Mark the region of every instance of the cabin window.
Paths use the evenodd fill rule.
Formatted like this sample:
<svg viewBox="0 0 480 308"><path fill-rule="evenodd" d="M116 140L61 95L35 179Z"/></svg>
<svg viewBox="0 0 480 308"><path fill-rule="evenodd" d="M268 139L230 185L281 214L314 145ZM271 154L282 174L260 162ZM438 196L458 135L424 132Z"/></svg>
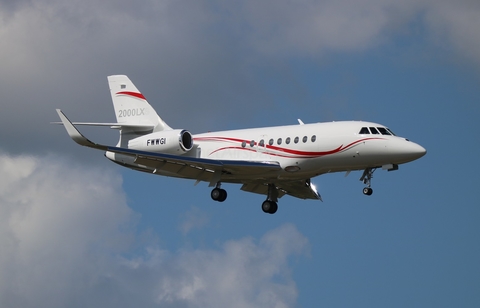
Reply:
<svg viewBox="0 0 480 308"><path fill-rule="evenodd" d="M245 148L246 146L246 141L243 141L242 143L242 147Z"/></svg>
<svg viewBox="0 0 480 308"><path fill-rule="evenodd" d="M253 140L250 141L250 145L252 148L255 144L255 141Z"/></svg>
<svg viewBox="0 0 480 308"><path fill-rule="evenodd" d="M287 137L285 142L287 143L285 144L290 144L291 138L289 137Z"/></svg>
<svg viewBox="0 0 480 308"><path fill-rule="evenodd" d="M370 130L372 134L379 134L379 133L375 127L370 127Z"/></svg>
<svg viewBox="0 0 480 308"><path fill-rule="evenodd" d="M295 137L294 142L296 145L299 141L299 137Z"/></svg>
<svg viewBox="0 0 480 308"><path fill-rule="evenodd" d="M387 130L386 128L382 127L377 127L378 131L383 135L391 135Z"/></svg>
<svg viewBox="0 0 480 308"><path fill-rule="evenodd" d="M269 141L269 145L273 145L274 141L274 139L270 139Z"/></svg>
<svg viewBox="0 0 480 308"><path fill-rule="evenodd" d="M282 138L278 138L277 143L279 145L283 144L282 143Z"/></svg>
<svg viewBox="0 0 480 308"><path fill-rule="evenodd" d="M312 143L314 143L316 140L316 135L313 135L311 138Z"/></svg>
<svg viewBox="0 0 480 308"><path fill-rule="evenodd" d="M121 84L121 89L125 89L126 87L126 85L125 84Z"/></svg>
<svg viewBox="0 0 480 308"><path fill-rule="evenodd" d="M370 134L370 133L367 127L362 127L359 133L360 134Z"/></svg>
<svg viewBox="0 0 480 308"><path fill-rule="evenodd" d="M262 140L264 139L260 140L259 145L260 147L264 147L265 143L264 145L264 140Z"/></svg>
<svg viewBox="0 0 480 308"><path fill-rule="evenodd" d="M308 137L306 136L304 136L302 140L304 144L305 143L308 141Z"/></svg>

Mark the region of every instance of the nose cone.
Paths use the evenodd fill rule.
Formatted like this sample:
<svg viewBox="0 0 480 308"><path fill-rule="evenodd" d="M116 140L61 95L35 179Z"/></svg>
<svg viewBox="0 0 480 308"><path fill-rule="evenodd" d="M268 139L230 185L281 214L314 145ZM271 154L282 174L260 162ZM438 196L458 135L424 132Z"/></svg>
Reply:
<svg viewBox="0 0 480 308"><path fill-rule="evenodd" d="M396 141L392 143L392 144L388 146L389 153L398 164L403 163L409 162L420 158L426 154L426 149L419 145L413 142L406 140Z"/></svg>
<svg viewBox="0 0 480 308"><path fill-rule="evenodd" d="M426 154L426 149L424 148L420 145L416 143L408 141L409 145L407 147L406 151L413 159L411 160L414 160L420 158Z"/></svg>
<svg viewBox="0 0 480 308"><path fill-rule="evenodd" d="M427 152L425 148L418 144L415 144L417 148L417 155L418 155L417 159L423 157Z"/></svg>

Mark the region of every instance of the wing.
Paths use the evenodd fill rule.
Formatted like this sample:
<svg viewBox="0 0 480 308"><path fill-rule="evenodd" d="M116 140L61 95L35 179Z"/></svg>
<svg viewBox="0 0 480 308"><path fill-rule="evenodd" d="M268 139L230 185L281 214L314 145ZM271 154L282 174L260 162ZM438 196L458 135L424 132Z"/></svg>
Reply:
<svg viewBox="0 0 480 308"><path fill-rule="evenodd" d="M241 183L245 181L254 180L259 180L271 178L275 178L277 174L281 169L280 165L276 162L261 162L247 161L225 160L215 160L185 156L181 156L159 153L148 152L122 148L114 147L108 147L107 151L122 155L126 155L134 158L134 163L140 165L153 173L168 176L192 179L209 182L210 186L214 186L219 182Z"/></svg>
<svg viewBox="0 0 480 308"><path fill-rule="evenodd" d="M125 166L143 171L169 176L184 178L195 179L199 181L208 181L212 187L219 181L237 183L242 183L246 181L259 181L271 178L275 178L281 168L278 162L265 162L205 159L188 156L182 156L136 150L103 145L95 143L83 136L61 110L57 109L57 112L70 137L77 143L81 145L113 153L132 157L134 163L140 165L138 168L133 165L125 165Z"/></svg>
<svg viewBox="0 0 480 308"><path fill-rule="evenodd" d="M312 184L310 180L297 180L293 181L283 180L275 180L274 183L278 190L279 194L278 196L279 198L286 194L290 195L297 198L303 199L307 199L322 200L320 195L317 191L316 187ZM264 195L268 193L268 186L266 182L249 182L244 184L241 189L249 192L256 193Z"/></svg>

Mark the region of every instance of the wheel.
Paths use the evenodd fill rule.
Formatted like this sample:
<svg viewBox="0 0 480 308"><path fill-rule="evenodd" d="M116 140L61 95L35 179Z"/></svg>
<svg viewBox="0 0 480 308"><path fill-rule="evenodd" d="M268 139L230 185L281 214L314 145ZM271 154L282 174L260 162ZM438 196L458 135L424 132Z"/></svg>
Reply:
<svg viewBox="0 0 480 308"><path fill-rule="evenodd" d="M262 210L266 213L273 214L277 211L278 207L277 203L273 201L272 201L267 200L262 203Z"/></svg>
<svg viewBox="0 0 480 308"><path fill-rule="evenodd" d="M220 197L221 193L220 189L216 188L214 188L211 192L211 198L216 201L218 201L219 197Z"/></svg>
<svg viewBox="0 0 480 308"><path fill-rule="evenodd" d="M214 188L211 193L211 198L216 201L221 202L225 201L227 197L227 193L226 190L219 188Z"/></svg>
<svg viewBox="0 0 480 308"><path fill-rule="evenodd" d="M270 201L267 200L263 202L262 205L262 209L265 213L269 213L271 206L271 205Z"/></svg>
<svg viewBox="0 0 480 308"><path fill-rule="evenodd" d="M275 212L278 210L278 206L276 202L272 202L272 206L269 212L271 214L277 213Z"/></svg>
<svg viewBox="0 0 480 308"><path fill-rule="evenodd" d="M373 189L369 187L365 187L363 190L363 194L367 195L369 195L367 196L372 195L373 191Z"/></svg>
<svg viewBox="0 0 480 308"><path fill-rule="evenodd" d="M220 195L217 201L222 202L224 202L225 201L227 197L227 193L226 190L222 189L220 189Z"/></svg>

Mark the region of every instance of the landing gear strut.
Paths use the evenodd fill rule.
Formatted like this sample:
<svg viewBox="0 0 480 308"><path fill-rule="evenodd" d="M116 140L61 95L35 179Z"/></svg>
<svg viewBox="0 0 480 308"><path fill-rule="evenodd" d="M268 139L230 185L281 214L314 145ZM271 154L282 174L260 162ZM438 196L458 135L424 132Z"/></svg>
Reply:
<svg viewBox="0 0 480 308"><path fill-rule="evenodd" d="M360 181L363 181L364 184L368 186L363 189L363 194L368 195L372 195L373 191L373 190L371 187L371 181L373 177L373 173L375 172L376 168L366 168L363 173L362 178L361 176Z"/></svg>
<svg viewBox="0 0 480 308"><path fill-rule="evenodd" d="M262 209L265 213L272 214L276 213L278 209L278 203L277 205L278 197L278 191L275 185L273 184L269 184L268 187L268 191L267 200L265 200L262 204Z"/></svg>
<svg viewBox="0 0 480 308"><path fill-rule="evenodd" d="M221 185L219 182L216 187L211 191L211 198L215 201L221 202L225 201L227 197L227 193L226 190L225 190L220 187Z"/></svg>

